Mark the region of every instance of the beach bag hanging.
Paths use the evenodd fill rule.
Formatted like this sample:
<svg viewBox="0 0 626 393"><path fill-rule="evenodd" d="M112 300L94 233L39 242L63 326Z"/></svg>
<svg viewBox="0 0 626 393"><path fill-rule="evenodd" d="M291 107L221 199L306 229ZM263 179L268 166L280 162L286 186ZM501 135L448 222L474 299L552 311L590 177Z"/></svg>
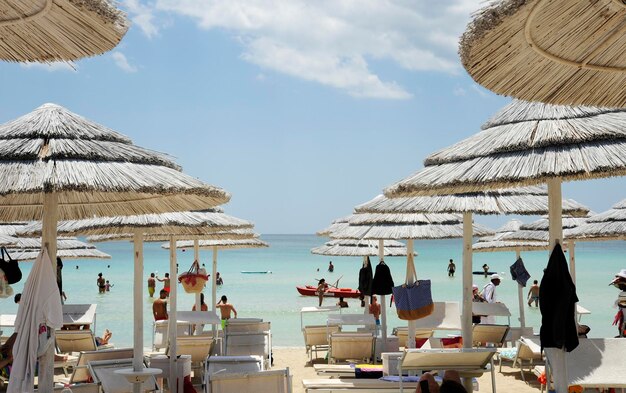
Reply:
<svg viewBox="0 0 626 393"><path fill-rule="evenodd" d="M198 261L194 261L188 271L178 276L178 280L182 285L185 292L190 293L198 293L202 292L209 277L206 273L205 269L201 269L199 265Z"/></svg>
<svg viewBox="0 0 626 393"><path fill-rule="evenodd" d="M412 258L409 258L407 269L407 281L402 285L393 287L392 289L398 317L403 320L416 320L430 315L434 310L434 304L432 300L431 285L431 280L416 280L416 273Z"/></svg>
<svg viewBox="0 0 626 393"><path fill-rule="evenodd" d="M0 267L3 271L8 284L14 284L18 282L22 279L22 273L19 267L18 262L12 259L9 254L5 247L0 247Z"/></svg>

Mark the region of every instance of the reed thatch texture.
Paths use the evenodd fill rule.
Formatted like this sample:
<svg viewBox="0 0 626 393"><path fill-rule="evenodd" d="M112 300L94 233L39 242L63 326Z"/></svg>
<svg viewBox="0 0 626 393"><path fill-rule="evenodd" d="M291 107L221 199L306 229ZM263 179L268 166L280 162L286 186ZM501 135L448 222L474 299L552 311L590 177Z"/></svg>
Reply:
<svg viewBox="0 0 626 393"><path fill-rule="evenodd" d="M342 217L333 221L332 221L331 225L317 232L316 233L317 236L324 236L328 237L330 234L332 232L340 230L348 226L348 220L349 216L345 216L347 217Z"/></svg>
<svg viewBox="0 0 626 393"><path fill-rule="evenodd" d="M17 236L17 231L20 230L25 227L28 223L29 222L18 222L8 223L0 222L0 235L15 236Z"/></svg>
<svg viewBox="0 0 626 393"><path fill-rule="evenodd" d="M387 188L384 193L389 197L405 197L422 195L470 192L543 183L550 179L575 180L622 175L626 173L626 110L591 108L550 107L546 104L514 100L486 124L487 128L475 135L429 156L425 161L425 168Z"/></svg>
<svg viewBox="0 0 626 393"><path fill-rule="evenodd" d="M434 214L412 213L360 213L352 215L348 220L349 225L400 225L404 224L419 225L442 224L458 224L461 219L460 215L456 214L450 214L442 213Z"/></svg>
<svg viewBox="0 0 626 393"><path fill-rule="evenodd" d="M548 218L543 218L527 224L523 224L518 231L508 233L501 236L500 240L507 240L512 241L516 240L523 241L536 241L549 242L549 222ZM565 216L562 218L563 238L567 240L571 240L570 233L571 230L585 223L588 218L584 217L575 217Z"/></svg>
<svg viewBox="0 0 626 393"><path fill-rule="evenodd" d="M95 249L95 246L81 241L74 237L57 237L57 250L84 249ZM11 246L11 249L16 250L40 250L42 242L41 238L17 238L15 245Z"/></svg>
<svg viewBox="0 0 626 393"><path fill-rule="evenodd" d="M379 240L362 240L338 239L327 242L323 245L311 249L311 253L319 255L334 256L350 256L354 257L363 256L379 256ZM407 256L407 251L406 246L402 243L396 241L388 240L384 242L383 256Z"/></svg>
<svg viewBox="0 0 626 393"><path fill-rule="evenodd" d="M269 244L255 237L256 238L240 239L226 239L204 240L198 240L200 250L201 249L208 249L212 250L216 247L219 249L236 249L259 248L265 248L269 247ZM194 249L194 241L186 240L181 241L177 241L176 244L177 249ZM165 249L170 249L170 243L166 242L160 246Z"/></svg>
<svg viewBox="0 0 626 393"><path fill-rule="evenodd" d="M535 215L544 214L548 212L547 199L547 191L545 187L533 186L527 187L497 190L491 190L469 193L465 193L450 195L426 196L419 196L404 198L390 198L380 195L370 201L355 207L355 213L454 213L471 212L484 215L497 214L512 214ZM588 212L588 208L572 200L564 199L562 206L565 214L585 216Z"/></svg>
<svg viewBox="0 0 626 393"><path fill-rule="evenodd" d="M623 33L623 26L626 21L623 2L614 0L581 1L559 0L501 0L492 2L476 14L461 38L459 51L463 65L475 81L496 93L532 101L539 101L563 105L592 105L612 107L626 106L626 96L623 92L623 87L626 83L626 38Z"/></svg>
<svg viewBox="0 0 626 393"><path fill-rule="evenodd" d="M251 239L260 237L251 229L233 229L235 230L210 232L204 234L190 235L189 234L180 236L175 234L165 233L160 234L156 233L148 234L143 237L144 241L149 242L161 242L168 241L172 235L188 240L192 240L196 239L201 240L226 240L230 239L234 240L241 239ZM95 235L87 236L87 241L95 243L99 242L118 241L133 241L133 233L117 233L119 234L99 235Z"/></svg>
<svg viewBox="0 0 626 393"><path fill-rule="evenodd" d="M136 229L141 229L142 233L147 234L203 235L208 233L234 229L253 228L253 223L223 213L211 212L174 212L168 213L127 216L104 217L80 220L74 220L59 222L58 227L58 233L72 236L83 235L104 235L124 233L131 233ZM40 222L35 222L22 228L18 233L22 236L37 236L41 234L42 226Z"/></svg>
<svg viewBox="0 0 626 393"><path fill-rule="evenodd" d="M519 251L531 251L548 250L549 248L548 242L534 241L509 241L498 240L494 241L484 241L478 242L472 245L473 252Z"/></svg>
<svg viewBox="0 0 626 393"><path fill-rule="evenodd" d="M94 248L92 249L70 249L66 250L62 249L57 250L57 257L64 259L111 259L110 255ZM9 252L13 259L19 261L35 261L41 250L16 250L10 249Z"/></svg>
<svg viewBox="0 0 626 393"><path fill-rule="evenodd" d="M3 0L0 7L0 59L13 62L39 62L72 61L106 52L112 49L118 44L129 28L129 24L124 13L115 7L112 1L106 0L39 0L35 1L13 0Z"/></svg>
<svg viewBox="0 0 626 393"><path fill-rule="evenodd" d="M336 239L363 239L367 240L384 239L396 240L409 239L436 239L459 238L463 237L463 229L462 218L458 215L445 214L415 215L407 215L415 218L412 220L398 219L397 223L388 220L395 216L401 216L392 214L388 215L384 215L384 219L377 223L372 220L368 220L369 224L351 224L347 227L331 233L330 237ZM479 236L486 236L494 233L493 230L478 224L473 224L474 235ZM375 216L375 214L362 214L367 216ZM360 214L355 214L350 219L355 216L362 215ZM436 216L442 216L441 220ZM456 216L456 220L451 219Z"/></svg>
<svg viewBox="0 0 626 393"><path fill-rule="evenodd" d="M203 209L225 203L230 199L230 195L220 188L208 185L181 172L179 167L167 155L134 146L127 137L73 113L62 107L52 104L45 104L28 114L0 126L0 207L0 221L33 220L42 218L44 193L57 193L59 205L59 220L74 219L99 216L127 215Z"/></svg>
<svg viewBox="0 0 626 393"><path fill-rule="evenodd" d="M591 215L584 224L567 231L567 235L571 238L579 241L610 240L626 240L626 200L622 200L616 204L610 209L602 213Z"/></svg>

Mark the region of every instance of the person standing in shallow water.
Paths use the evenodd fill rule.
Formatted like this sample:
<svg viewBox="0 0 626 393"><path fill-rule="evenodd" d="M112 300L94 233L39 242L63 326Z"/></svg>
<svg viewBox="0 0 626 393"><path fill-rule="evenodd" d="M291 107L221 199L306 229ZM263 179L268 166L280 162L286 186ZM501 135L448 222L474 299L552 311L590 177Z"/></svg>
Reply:
<svg viewBox="0 0 626 393"><path fill-rule="evenodd" d="M448 269L447 267L448 273L448 277L454 277L455 272L456 268L455 263L454 265L453 259L450 259L449 262Z"/></svg>
<svg viewBox="0 0 626 393"><path fill-rule="evenodd" d="M160 291L160 297L153 302L153 314L155 321L164 320L168 320L167 305L167 297L168 293L164 289Z"/></svg>
<svg viewBox="0 0 626 393"><path fill-rule="evenodd" d="M98 275L97 284L99 291L99 293L105 293L106 287L106 281L104 278L102 273L99 273Z"/></svg>
<svg viewBox="0 0 626 393"><path fill-rule="evenodd" d="M170 290L170 280L169 273L165 273L165 275L163 279L161 279L157 276L156 275L156 279L164 284L163 290L165 290L166 291L168 296L169 296Z"/></svg>
<svg viewBox="0 0 626 393"><path fill-rule="evenodd" d="M331 260L329 263L328 270L328 272L332 272L330 273L334 272L334 266Z"/></svg>
<svg viewBox="0 0 626 393"><path fill-rule="evenodd" d="M147 282L149 297L152 298L153 296L155 291L156 285L155 273L151 273L149 278L148 279L148 284Z"/></svg>
<svg viewBox="0 0 626 393"><path fill-rule="evenodd" d="M539 294L540 288L538 284L538 280L533 280L533 284L530 288L527 296L528 298L528 305L532 307L532 303L534 302L535 303L535 307L539 307Z"/></svg>
<svg viewBox="0 0 626 393"><path fill-rule="evenodd" d="M230 318L231 320L231 314L234 314L234 318L237 318L237 312L232 304L228 303L227 297L223 294L220 301L215 305L220 310L222 330L226 327Z"/></svg>

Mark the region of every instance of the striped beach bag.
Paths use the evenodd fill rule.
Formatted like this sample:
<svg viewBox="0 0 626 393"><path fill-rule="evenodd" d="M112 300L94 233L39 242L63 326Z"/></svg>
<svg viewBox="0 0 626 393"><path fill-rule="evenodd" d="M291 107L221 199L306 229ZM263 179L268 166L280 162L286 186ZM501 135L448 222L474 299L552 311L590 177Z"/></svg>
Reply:
<svg viewBox="0 0 626 393"><path fill-rule="evenodd" d="M431 285L431 280L417 280L414 264L410 260L407 269L407 282L402 285L393 287L392 290L398 317L403 320L414 320L426 317L434 312L434 304L432 300Z"/></svg>

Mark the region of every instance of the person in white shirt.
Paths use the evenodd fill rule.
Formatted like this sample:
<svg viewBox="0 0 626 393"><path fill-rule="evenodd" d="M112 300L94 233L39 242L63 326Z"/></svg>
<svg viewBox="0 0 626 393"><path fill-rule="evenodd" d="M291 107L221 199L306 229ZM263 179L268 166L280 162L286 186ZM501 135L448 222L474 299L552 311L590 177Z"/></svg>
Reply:
<svg viewBox="0 0 626 393"><path fill-rule="evenodd" d="M497 274L492 274L490 277L490 282L484 287L482 292L482 296L487 303L497 303L496 287L501 283L501 277ZM486 324L495 324L495 316L486 316L481 318L481 323Z"/></svg>

